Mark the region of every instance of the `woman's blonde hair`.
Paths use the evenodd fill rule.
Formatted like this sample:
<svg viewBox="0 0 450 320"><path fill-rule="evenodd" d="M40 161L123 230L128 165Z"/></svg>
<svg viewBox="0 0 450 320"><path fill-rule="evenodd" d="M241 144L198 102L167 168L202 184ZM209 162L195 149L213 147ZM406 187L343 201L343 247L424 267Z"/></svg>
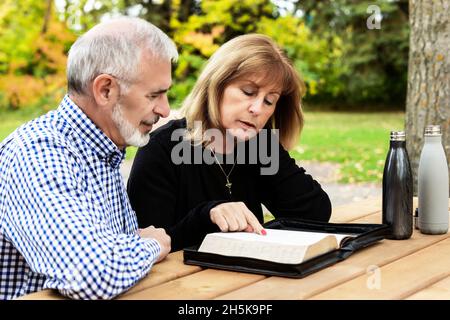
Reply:
<svg viewBox="0 0 450 320"><path fill-rule="evenodd" d="M274 113L267 123L274 129L279 129L280 141L284 148L289 149L293 147L297 141L303 126L303 117L301 105L301 99L305 91L305 86L299 75L287 57L270 37L258 34L249 34L236 37L222 45L211 57L202 72L193 89L182 104L181 114L186 117L188 138L194 141L204 143L203 132L208 129L214 128L223 129L221 125L219 107L225 88L233 81L254 75L262 75L262 85L279 83L281 94ZM196 121L201 121L201 126L194 126Z"/></svg>

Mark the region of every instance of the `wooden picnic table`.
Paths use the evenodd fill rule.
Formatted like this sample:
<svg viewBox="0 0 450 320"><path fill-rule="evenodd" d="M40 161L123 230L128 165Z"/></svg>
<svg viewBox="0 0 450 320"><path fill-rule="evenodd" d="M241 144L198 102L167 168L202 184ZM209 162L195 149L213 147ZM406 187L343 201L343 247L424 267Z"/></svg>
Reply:
<svg viewBox="0 0 450 320"><path fill-rule="evenodd" d="M266 300L275 299L300 300L307 299L450 299L450 233L439 235L425 235L414 229L413 236L407 240L385 240L357 252L345 260L301 279L296 279L226 271L183 264L183 251L173 252L162 262L154 266L149 274L128 291L116 298L119 299L175 299L179 300L206 299L243 299L247 300L260 299ZM375 198L334 208L330 222L381 223L381 198ZM55 290L44 290L23 297L20 299L64 299ZM413 207L417 206L416 198Z"/></svg>

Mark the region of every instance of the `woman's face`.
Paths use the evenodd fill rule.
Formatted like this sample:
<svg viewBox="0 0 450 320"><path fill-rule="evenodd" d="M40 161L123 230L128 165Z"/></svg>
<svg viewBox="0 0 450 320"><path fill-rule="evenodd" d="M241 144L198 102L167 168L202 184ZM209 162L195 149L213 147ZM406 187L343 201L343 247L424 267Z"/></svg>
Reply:
<svg viewBox="0 0 450 320"><path fill-rule="evenodd" d="M223 96L219 108L220 108L221 124L228 133L240 140L247 140L255 136L265 125L274 112L278 100L280 96L280 90L278 85L270 85L260 86L261 78L257 76L251 76L235 80L230 83L224 90Z"/></svg>

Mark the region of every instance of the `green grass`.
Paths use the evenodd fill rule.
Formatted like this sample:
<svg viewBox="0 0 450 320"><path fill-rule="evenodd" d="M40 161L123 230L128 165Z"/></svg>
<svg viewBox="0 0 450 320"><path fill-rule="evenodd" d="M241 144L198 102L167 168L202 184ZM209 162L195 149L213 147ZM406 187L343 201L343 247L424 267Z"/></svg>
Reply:
<svg viewBox="0 0 450 320"><path fill-rule="evenodd" d="M129 160L134 159L135 156L138 149L139 148L135 147L131 146L132 147L127 147L126 150L126 159Z"/></svg>
<svg viewBox="0 0 450 320"><path fill-rule="evenodd" d="M391 130L404 130L404 113L400 112L367 113L357 112L311 112L305 111L305 124L299 144L290 152L293 157L300 161L305 160L331 162L338 163L341 167L339 181L343 183L368 182L381 183L384 164L389 145L389 134ZM0 141L21 124L41 113L40 111L29 112L6 112L0 113ZM136 147L128 147L126 159L133 159L137 151Z"/></svg>
<svg viewBox="0 0 450 320"><path fill-rule="evenodd" d="M385 159L389 146L389 135L391 130L404 130L404 112L396 112L364 113L338 112L305 112L305 124L300 142L290 153L296 160L307 160L332 162L341 164L339 182L345 183L366 182L381 183Z"/></svg>
<svg viewBox="0 0 450 320"><path fill-rule="evenodd" d="M41 110L28 110L24 111L14 111L6 112L4 111L0 112L0 142L5 138L18 127L22 124L42 114L44 112Z"/></svg>

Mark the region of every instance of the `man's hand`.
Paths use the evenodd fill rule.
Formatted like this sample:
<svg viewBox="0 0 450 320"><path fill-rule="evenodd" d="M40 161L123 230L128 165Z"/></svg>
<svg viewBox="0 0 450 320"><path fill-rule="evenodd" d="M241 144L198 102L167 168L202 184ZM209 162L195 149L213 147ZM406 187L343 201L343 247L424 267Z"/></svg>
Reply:
<svg viewBox="0 0 450 320"><path fill-rule="evenodd" d="M211 221L217 225L222 232L237 231L254 232L258 234L265 235L266 233L262 226L258 220L255 216L246 206L243 202L231 202L227 203L223 203L215 207L210 210L210 215Z"/></svg>
<svg viewBox="0 0 450 320"><path fill-rule="evenodd" d="M142 237L143 238L148 238L155 239L160 244L161 248L160 254L159 254L158 258L155 263L157 263L163 260L171 250L171 239L163 228L156 228L153 226L149 226L149 227L142 229L138 229L138 235Z"/></svg>

